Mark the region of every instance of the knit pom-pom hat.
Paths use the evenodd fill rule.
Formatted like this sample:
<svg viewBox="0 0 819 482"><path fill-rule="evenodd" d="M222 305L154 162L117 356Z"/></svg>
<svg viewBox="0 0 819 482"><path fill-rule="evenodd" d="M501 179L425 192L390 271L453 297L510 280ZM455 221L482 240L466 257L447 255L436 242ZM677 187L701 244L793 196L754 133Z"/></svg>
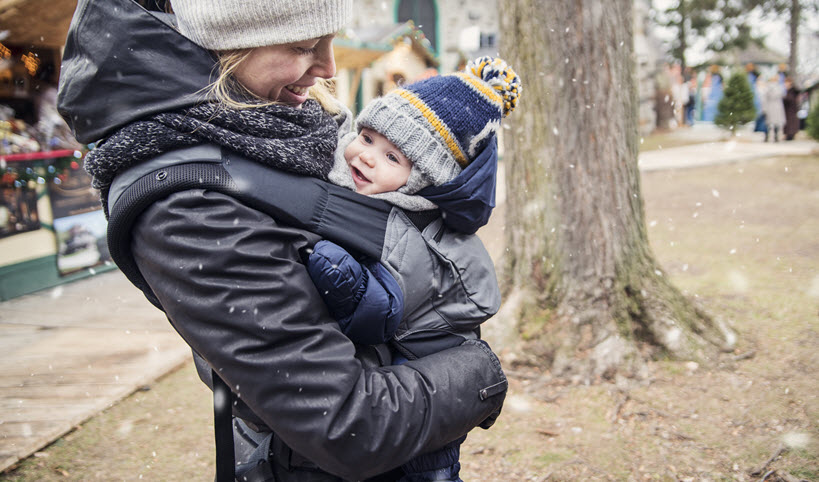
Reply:
<svg viewBox="0 0 819 482"><path fill-rule="evenodd" d="M232 50L296 42L320 37L338 32L348 23L352 12L352 0L172 0L172 5L180 32L201 47L211 50Z"/></svg>
<svg viewBox="0 0 819 482"><path fill-rule="evenodd" d="M439 186L455 178L487 145L499 129L501 119L514 110L522 90L519 77L501 58L481 57L468 63L464 72L432 77L396 89L368 104L357 119L357 130L367 127L385 136L414 164L408 183L399 191L411 194L430 184Z"/></svg>

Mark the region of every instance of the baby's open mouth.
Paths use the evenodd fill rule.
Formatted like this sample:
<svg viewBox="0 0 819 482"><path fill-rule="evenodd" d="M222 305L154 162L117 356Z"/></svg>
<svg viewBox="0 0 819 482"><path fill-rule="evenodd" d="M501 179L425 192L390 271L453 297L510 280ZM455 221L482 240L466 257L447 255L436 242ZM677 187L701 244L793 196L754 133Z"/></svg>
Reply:
<svg viewBox="0 0 819 482"><path fill-rule="evenodd" d="M360 170L356 168L351 166L353 177L361 182L371 183L371 181L365 176L363 174Z"/></svg>

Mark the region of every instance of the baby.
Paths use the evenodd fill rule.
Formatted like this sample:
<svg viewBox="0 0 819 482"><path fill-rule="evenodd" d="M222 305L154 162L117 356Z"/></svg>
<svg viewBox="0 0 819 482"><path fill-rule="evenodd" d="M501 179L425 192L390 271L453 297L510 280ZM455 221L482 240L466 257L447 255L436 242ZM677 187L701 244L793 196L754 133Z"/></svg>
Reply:
<svg viewBox="0 0 819 482"><path fill-rule="evenodd" d="M379 262L353 255L331 242L319 241L308 258L307 267L329 310L345 334L355 343L375 345L388 343L392 350L392 364L398 364L451 347L477 336L478 325L497 312L500 300L493 262L474 232L487 221L494 203L497 156L496 134L502 119L515 108L521 90L519 78L503 60L484 57L469 63L465 72L429 78L394 90L370 103L356 119L356 132L341 137L336 153L336 161L329 178L334 183L371 197L383 199L398 207L392 214L405 217L405 232L390 234L396 238L425 243L431 261L402 266L385 266ZM459 480L459 446L463 438L436 451L421 455L404 465L407 481Z"/></svg>

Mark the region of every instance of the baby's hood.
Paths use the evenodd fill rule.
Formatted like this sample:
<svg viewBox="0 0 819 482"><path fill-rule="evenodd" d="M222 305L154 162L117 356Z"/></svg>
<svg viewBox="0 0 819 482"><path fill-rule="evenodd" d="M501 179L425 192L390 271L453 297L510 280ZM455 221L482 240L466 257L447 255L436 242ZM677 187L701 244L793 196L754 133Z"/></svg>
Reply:
<svg viewBox="0 0 819 482"><path fill-rule="evenodd" d="M418 195L436 204L441 211L444 222L450 228L463 233L472 234L487 223L495 205L495 196L497 177L497 139L494 137L479 155L459 174L452 180L440 186L429 186L419 191Z"/></svg>
<svg viewBox="0 0 819 482"><path fill-rule="evenodd" d="M487 223L494 208L497 177L497 139L493 138L484 149L465 169L452 180L440 186L428 186L412 195L396 192L377 194L370 197L382 199L401 208L412 211L421 211L439 208L445 224L453 230L467 234L473 234ZM349 132L341 137L335 156L335 163L328 177L332 183L354 190L355 185L343 154L345 149L358 135L354 132Z"/></svg>

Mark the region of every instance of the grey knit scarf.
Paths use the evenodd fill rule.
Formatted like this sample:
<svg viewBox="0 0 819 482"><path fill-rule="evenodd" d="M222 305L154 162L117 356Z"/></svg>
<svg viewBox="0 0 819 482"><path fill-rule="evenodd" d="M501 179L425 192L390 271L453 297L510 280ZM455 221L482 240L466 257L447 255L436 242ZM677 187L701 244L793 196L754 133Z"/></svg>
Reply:
<svg viewBox="0 0 819 482"><path fill-rule="evenodd" d="M276 168L325 180L333 165L333 155L337 142L338 124L315 101L309 100L299 109L281 105L277 105L245 109L232 109L212 103L205 103L177 111L162 113L133 123L119 130L86 156L84 167L93 178L93 187L100 190L103 207L107 213L108 190L115 176L125 169L169 151L206 143L211 143L226 147L254 161Z"/></svg>

